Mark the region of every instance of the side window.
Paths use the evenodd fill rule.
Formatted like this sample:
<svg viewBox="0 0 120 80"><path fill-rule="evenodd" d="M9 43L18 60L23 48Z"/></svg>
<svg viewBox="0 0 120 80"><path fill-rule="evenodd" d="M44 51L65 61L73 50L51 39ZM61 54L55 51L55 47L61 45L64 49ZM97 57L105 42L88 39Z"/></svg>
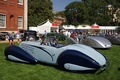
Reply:
<svg viewBox="0 0 120 80"><path fill-rule="evenodd" d="M5 28L6 26L6 15L2 14L0 14L0 28Z"/></svg>

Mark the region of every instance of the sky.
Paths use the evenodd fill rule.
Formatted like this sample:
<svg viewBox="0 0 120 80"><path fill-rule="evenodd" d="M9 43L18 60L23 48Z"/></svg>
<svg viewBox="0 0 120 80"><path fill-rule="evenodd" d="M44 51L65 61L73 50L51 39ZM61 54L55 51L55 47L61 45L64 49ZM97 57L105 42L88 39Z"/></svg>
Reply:
<svg viewBox="0 0 120 80"><path fill-rule="evenodd" d="M76 1L81 1L79 0L51 0L53 4L53 10L59 11L63 11L66 6L70 3Z"/></svg>

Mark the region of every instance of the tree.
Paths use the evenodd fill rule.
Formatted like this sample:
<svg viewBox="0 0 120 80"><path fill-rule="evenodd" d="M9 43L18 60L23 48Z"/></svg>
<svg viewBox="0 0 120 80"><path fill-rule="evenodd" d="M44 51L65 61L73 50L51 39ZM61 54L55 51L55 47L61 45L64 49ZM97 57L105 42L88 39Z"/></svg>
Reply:
<svg viewBox="0 0 120 80"><path fill-rule="evenodd" d="M83 4L80 2L76 1L69 4L69 5L65 7L65 12L66 18L68 22L68 24L71 24L76 26L80 24L78 23L86 23L87 21L86 20L88 15L87 15L84 4ZM84 14L84 15L83 16L83 14Z"/></svg>
<svg viewBox="0 0 120 80"><path fill-rule="evenodd" d="M109 23L111 19L111 17L108 13L107 2L106 4L105 0L82 0L85 5L87 10L88 10L88 16L89 14L88 19L89 23L92 24L96 22L97 24L102 25L111 25Z"/></svg>
<svg viewBox="0 0 120 80"><path fill-rule="evenodd" d="M55 14L53 15L56 16L60 16L65 18L65 14L64 11L60 11Z"/></svg>
<svg viewBox="0 0 120 80"><path fill-rule="evenodd" d="M53 15L52 10L52 4L51 0L28 0L28 26L35 26L44 21L48 19L52 19Z"/></svg>
<svg viewBox="0 0 120 80"><path fill-rule="evenodd" d="M83 0L79 1L76 1L71 3L65 7L65 13L68 23L68 24L72 24L76 25L81 24L89 24L91 25L96 22L97 24L102 25L118 25L114 22L113 21L114 13L112 12L115 12L118 8L120 5L119 6L120 2L119 4L120 1L118 0ZM112 5L111 10L109 10L108 5L112 4L110 5Z"/></svg>
<svg viewBox="0 0 120 80"><path fill-rule="evenodd" d="M117 21L120 22L120 9L119 9L114 13L116 13Z"/></svg>

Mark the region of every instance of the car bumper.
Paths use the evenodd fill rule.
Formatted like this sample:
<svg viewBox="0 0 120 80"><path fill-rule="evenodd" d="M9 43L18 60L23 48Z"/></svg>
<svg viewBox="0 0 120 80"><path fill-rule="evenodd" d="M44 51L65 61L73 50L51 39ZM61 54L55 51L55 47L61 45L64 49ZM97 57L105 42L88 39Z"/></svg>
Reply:
<svg viewBox="0 0 120 80"><path fill-rule="evenodd" d="M99 74L105 70L109 65L109 64L108 60L105 65L101 66L101 68L95 72L95 74Z"/></svg>

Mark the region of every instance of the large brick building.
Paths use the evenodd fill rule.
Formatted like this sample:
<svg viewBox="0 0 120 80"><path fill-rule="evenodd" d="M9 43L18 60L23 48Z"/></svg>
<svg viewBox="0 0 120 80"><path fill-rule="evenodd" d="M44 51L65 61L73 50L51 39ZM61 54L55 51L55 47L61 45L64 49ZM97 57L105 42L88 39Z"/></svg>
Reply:
<svg viewBox="0 0 120 80"><path fill-rule="evenodd" d="M28 0L0 0L0 32L3 31L14 32L18 30L25 29L23 30L27 29L27 4Z"/></svg>

